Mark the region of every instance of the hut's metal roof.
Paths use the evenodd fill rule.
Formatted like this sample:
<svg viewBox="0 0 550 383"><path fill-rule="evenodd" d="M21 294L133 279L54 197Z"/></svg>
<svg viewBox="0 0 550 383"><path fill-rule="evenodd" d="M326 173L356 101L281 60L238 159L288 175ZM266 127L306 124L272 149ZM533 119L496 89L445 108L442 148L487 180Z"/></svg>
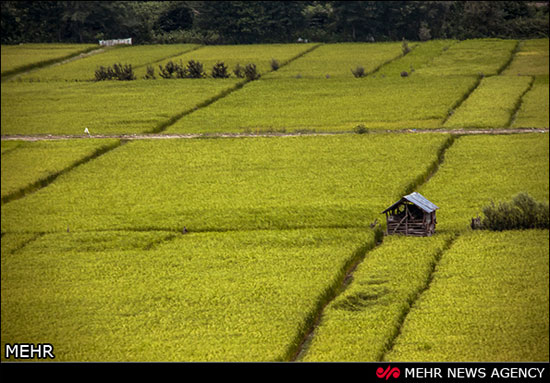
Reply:
<svg viewBox="0 0 550 383"><path fill-rule="evenodd" d="M383 211L382 213L385 213L393 208L404 200L406 200L414 204L420 208L427 213L430 213L438 209L438 206L437 206L428 200L423 196L416 192L410 194L403 197L398 201Z"/></svg>

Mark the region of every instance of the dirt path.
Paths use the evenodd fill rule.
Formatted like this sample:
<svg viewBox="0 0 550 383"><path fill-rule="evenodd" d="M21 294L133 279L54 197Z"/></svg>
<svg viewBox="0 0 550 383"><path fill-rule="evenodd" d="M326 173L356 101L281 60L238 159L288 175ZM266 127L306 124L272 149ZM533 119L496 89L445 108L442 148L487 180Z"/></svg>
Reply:
<svg viewBox="0 0 550 383"><path fill-rule="evenodd" d="M64 140L77 139L111 139L134 140L157 139L185 139L208 138L233 138L256 137L284 137L307 136L326 136L346 134L351 134L352 132L345 131L341 132L311 132L289 133L279 133L275 132L267 133L212 133L190 134L130 134L108 135L2 135L0 140L5 141L15 140L24 141ZM460 135L470 135L485 134L489 135L508 134L535 133L548 133L550 129L473 129L469 130L457 129L432 129L426 130L411 129L407 130L376 130L365 134L417 134L444 133Z"/></svg>

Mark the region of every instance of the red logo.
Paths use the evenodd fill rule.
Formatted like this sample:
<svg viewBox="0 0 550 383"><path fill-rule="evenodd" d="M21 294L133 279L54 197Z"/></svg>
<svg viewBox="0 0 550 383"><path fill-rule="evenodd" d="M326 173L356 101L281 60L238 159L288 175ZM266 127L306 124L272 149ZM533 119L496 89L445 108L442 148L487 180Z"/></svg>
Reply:
<svg viewBox="0 0 550 383"><path fill-rule="evenodd" d="M396 367L392 368L388 364L388 366L385 370L381 367L380 367L376 370L376 374L378 378L384 378L387 380L391 377L397 378L400 376L400 372L399 368Z"/></svg>

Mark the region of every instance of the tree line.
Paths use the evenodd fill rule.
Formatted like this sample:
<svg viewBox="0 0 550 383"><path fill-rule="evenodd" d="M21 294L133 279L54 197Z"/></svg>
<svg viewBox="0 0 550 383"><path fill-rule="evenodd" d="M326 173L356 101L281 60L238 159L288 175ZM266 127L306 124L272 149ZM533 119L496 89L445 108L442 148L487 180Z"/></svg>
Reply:
<svg viewBox="0 0 550 383"><path fill-rule="evenodd" d="M136 44L163 43L237 44L262 43L281 43L301 41L327 42L421 40L452 38L459 39L492 37L503 38L527 38L548 37L549 27L548 2L504 1L215 1L2 1L1 6L1 44L40 42L94 43L99 40L132 37Z"/></svg>

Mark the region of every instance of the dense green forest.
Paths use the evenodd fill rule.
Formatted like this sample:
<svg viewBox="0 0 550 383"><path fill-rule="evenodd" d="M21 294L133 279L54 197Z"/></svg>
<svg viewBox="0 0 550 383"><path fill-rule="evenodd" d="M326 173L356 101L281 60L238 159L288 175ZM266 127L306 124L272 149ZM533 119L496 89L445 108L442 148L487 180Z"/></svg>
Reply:
<svg viewBox="0 0 550 383"><path fill-rule="evenodd" d="M526 38L547 37L549 30L548 2L501 1L217 1L5 1L1 3L1 44L16 44L30 42L58 42L91 43L97 40L132 37L135 43L181 43L228 44L294 42L300 39L325 42L352 41L422 40L452 38L460 39L490 37L509 38Z"/></svg>

